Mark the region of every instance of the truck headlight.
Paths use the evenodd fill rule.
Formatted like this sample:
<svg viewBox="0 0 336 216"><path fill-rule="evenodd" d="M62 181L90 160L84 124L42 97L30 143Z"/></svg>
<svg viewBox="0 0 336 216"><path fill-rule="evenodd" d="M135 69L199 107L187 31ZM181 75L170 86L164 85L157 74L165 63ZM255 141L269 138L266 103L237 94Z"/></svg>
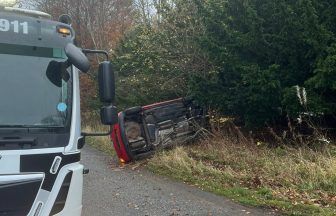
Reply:
<svg viewBox="0 0 336 216"><path fill-rule="evenodd" d="M14 6L17 2L17 0L0 0L0 6L5 7L10 7Z"/></svg>

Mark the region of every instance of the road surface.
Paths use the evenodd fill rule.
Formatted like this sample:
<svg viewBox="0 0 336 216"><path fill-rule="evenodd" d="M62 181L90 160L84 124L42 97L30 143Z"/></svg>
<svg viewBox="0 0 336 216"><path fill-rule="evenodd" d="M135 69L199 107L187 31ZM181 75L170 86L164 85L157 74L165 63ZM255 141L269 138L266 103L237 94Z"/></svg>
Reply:
<svg viewBox="0 0 336 216"><path fill-rule="evenodd" d="M220 215L226 216L253 215L271 215L270 211L245 207L219 196L205 192L199 189L161 177L156 176L145 170L132 170L131 168L119 169L116 167L116 163L111 157L88 146L83 149L82 161L85 166L90 169L90 173L84 177L84 198L83 216L161 216L189 216L193 215L206 216L211 215L215 216Z"/></svg>

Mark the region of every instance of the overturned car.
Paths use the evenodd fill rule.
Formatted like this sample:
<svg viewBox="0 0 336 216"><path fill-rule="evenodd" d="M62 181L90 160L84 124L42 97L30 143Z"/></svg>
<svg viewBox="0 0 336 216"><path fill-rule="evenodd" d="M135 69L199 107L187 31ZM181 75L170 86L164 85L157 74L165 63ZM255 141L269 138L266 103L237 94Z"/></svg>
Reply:
<svg viewBox="0 0 336 216"><path fill-rule="evenodd" d="M157 150L169 148L175 145L179 145L187 143L196 137L202 129L206 117L204 109L196 104L192 99L181 98L175 100L167 101L141 107L134 107L119 113L118 120L119 120L118 124L114 125L111 136L115 149L119 158L122 163L138 160L152 156Z"/></svg>

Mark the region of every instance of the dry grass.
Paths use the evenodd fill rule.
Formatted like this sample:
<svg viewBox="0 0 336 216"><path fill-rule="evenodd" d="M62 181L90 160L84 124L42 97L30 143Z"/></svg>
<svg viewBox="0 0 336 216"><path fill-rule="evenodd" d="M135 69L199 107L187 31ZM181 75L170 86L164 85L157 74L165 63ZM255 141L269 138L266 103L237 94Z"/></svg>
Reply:
<svg viewBox="0 0 336 216"><path fill-rule="evenodd" d="M163 152L152 159L149 163L149 168L154 171L164 175L168 175L211 191L231 198L246 204L260 206L266 206L278 209L287 214L296 215L336 215L336 148L331 146L324 149L318 152L305 148L296 149L283 147L283 148L272 149L255 145L233 144L231 140L224 137L220 137L202 143L198 145L186 147L180 147L171 151Z"/></svg>
<svg viewBox="0 0 336 216"><path fill-rule="evenodd" d="M233 129L229 134L237 134L233 140L224 136L217 136L192 146L179 147L170 151L161 152L149 160L148 168L156 173L172 177L215 193L220 194L247 205L268 207L289 215L336 215L336 147L331 145L319 151L314 151L308 148L290 148L286 147L276 148L269 148L259 143L255 144ZM91 137L87 139L87 143L102 151L106 152L111 155L115 154L110 137ZM107 131L109 129L100 124L96 115L88 115L84 120L84 131L89 132Z"/></svg>

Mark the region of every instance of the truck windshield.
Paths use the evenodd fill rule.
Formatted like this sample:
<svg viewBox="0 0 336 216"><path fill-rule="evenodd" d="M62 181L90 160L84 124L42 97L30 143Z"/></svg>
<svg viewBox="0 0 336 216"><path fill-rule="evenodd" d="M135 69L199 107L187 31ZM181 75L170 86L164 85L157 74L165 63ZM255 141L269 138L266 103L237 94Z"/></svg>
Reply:
<svg viewBox="0 0 336 216"><path fill-rule="evenodd" d="M35 127L39 128L50 127L68 127L70 123L71 111L72 73L71 68L65 64L66 58L62 48L44 48L28 46L4 44L0 44L0 127Z"/></svg>

